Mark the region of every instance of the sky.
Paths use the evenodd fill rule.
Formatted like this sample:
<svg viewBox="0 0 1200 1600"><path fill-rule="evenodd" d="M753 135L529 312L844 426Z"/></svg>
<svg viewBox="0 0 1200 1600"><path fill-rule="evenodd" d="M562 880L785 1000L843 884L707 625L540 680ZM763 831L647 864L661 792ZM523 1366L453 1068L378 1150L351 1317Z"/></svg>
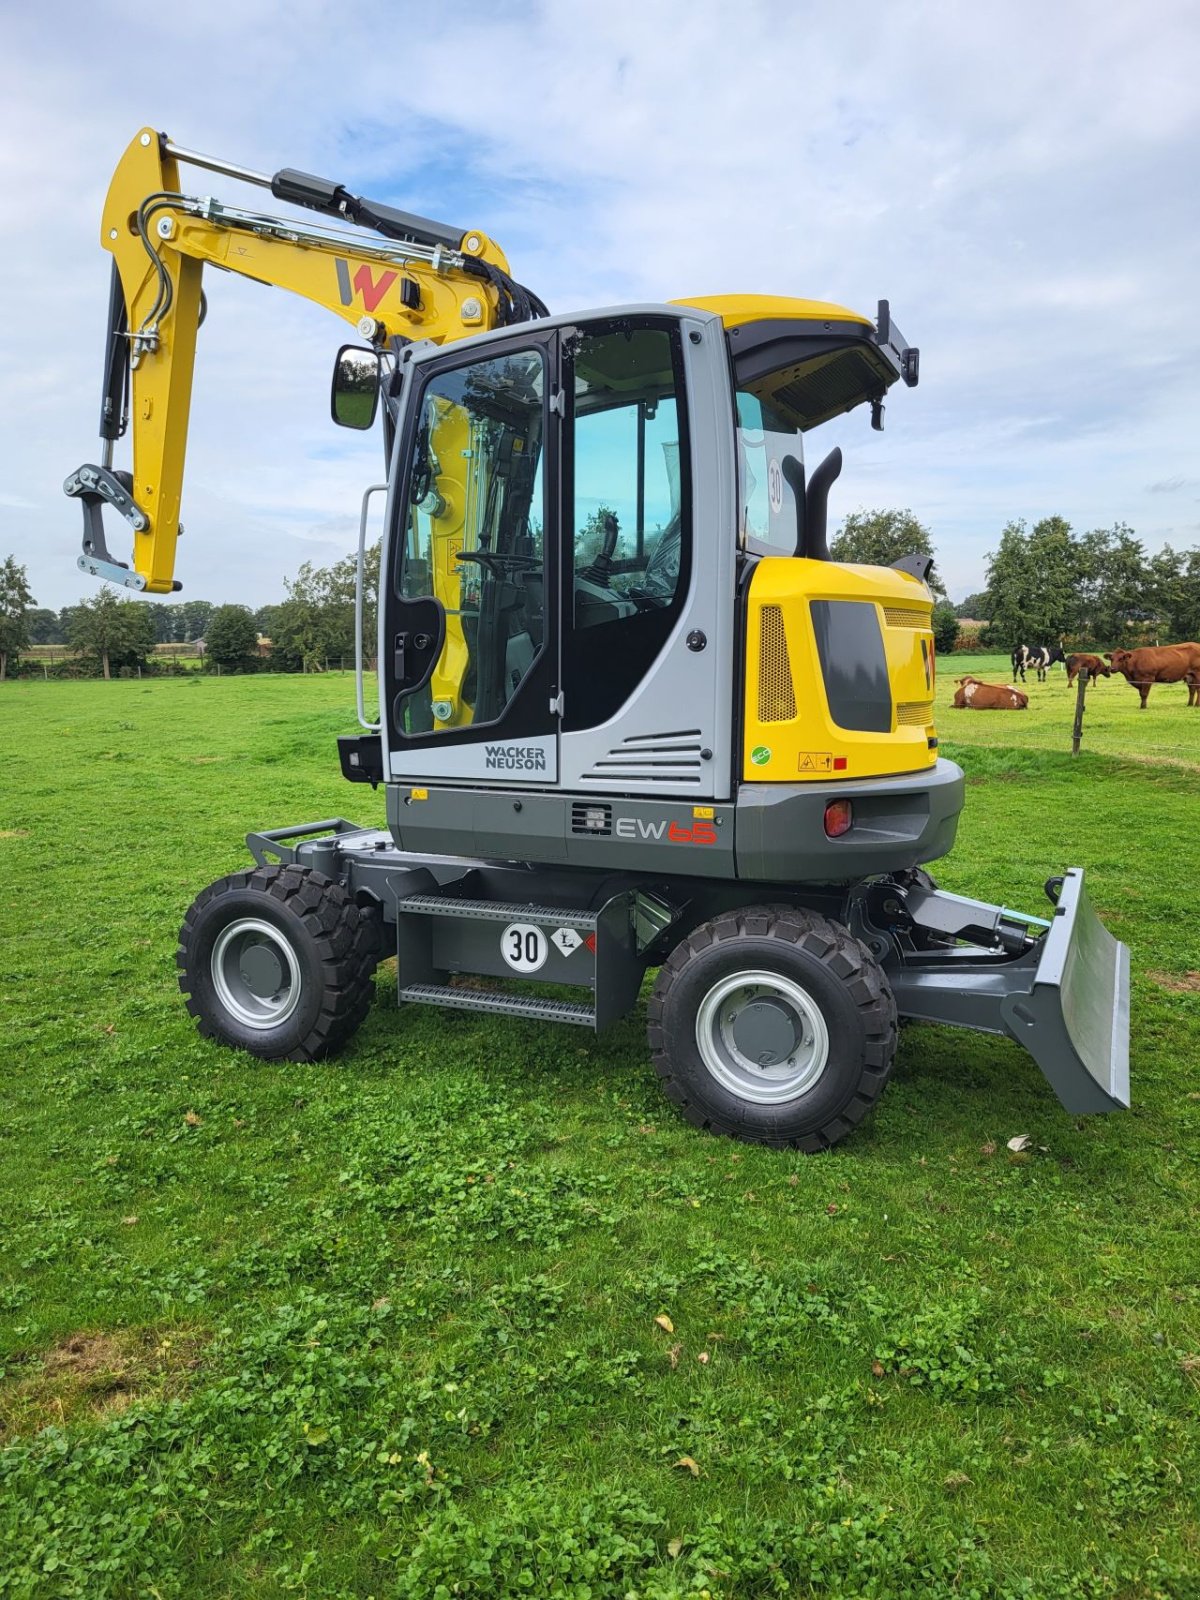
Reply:
<svg viewBox="0 0 1200 1600"><path fill-rule="evenodd" d="M809 461L840 443L846 464L830 500L831 527L857 507L909 507L930 530L952 596L983 587L986 556L1008 520L1062 514L1079 530L1127 522L1150 549L1200 545L1200 315L1200 12L1192 1L1144 0L1139 4L786 3L766 0L607 0L602 4L454 0L335 6L315 0L211 0L202 8L91 0L33 6L0 0L0 184L10 231L0 262L0 548L26 566L37 604L59 608L95 591L77 568L82 513L60 490L68 471L95 458L109 259L97 242L101 205L115 163L140 126L154 125L180 144L259 171L291 166L335 178L353 191L491 235L554 312L734 291L828 298L872 315L881 296L922 358L920 387L893 390L881 436L861 409L809 436ZM198 357L178 568L185 598L269 604L305 560L323 566L352 550L362 489L382 476L380 440L334 428L328 413L329 374L345 325L288 295L212 272ZM275 202L215 175L184 169L190 191L261 207Z"/></svg>

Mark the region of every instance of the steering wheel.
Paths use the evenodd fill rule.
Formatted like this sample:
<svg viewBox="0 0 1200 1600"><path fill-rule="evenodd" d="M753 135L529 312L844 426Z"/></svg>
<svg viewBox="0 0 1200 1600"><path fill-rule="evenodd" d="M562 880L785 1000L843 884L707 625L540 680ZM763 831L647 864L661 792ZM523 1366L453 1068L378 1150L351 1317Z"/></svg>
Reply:
<svg viewBox="0 0 1200 1600"><path fill-rule="evenodd" d="M458 551L454 559L458 562L476 562L494 575L500 575L506 572L524 572L541 571L542 561L540 557L514 553L487 551Z"/></svg>

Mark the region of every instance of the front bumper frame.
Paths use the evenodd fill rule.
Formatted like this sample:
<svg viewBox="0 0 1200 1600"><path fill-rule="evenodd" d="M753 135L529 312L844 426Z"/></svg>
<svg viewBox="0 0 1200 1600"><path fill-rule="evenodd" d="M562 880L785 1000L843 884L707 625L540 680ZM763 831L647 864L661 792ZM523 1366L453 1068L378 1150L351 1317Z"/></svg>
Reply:
<svg viewBox="0 0 1200 1600"><path fill-rule="evenodd" d="M1002 908L940 892L927 883L890 883L885 899L863 903L860 931L882 959L901 1017L953 1025L1011 1038L1032 1055L1066 1110L1079 1115L1129 1108L1129 950L1106 930L1090 903L1081 867L1065 872L1053 915L1037 937L1030 930L1043 924ZM902 916L883 929L880 924L898 901Z"/></svg>

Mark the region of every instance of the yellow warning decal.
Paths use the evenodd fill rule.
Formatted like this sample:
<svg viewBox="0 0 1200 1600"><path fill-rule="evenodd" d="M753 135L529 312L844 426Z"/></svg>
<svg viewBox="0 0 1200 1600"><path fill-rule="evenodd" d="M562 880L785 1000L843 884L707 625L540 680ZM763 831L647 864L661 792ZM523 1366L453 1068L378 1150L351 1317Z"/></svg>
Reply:
<svg viewBox="0 0 1200 1600"><path fill-rule="evenodd" d="M798 771L803 772L832 772L833 758L831 753L823 752L800 752L798 758Z"/></svg>
<svg viewBox="0 0 1200 1600"><path fill-rule="evenodd" d="M709 806L693 806L693 819L701 819L712 820L715 815L715 811L713 807Z"/></svg>
<svg viewBox="0 0 1200 1600"><path fill-rule="evenodd" d="M414 801L423 801L428 799L428 790L425 788L412 788L409 798Z"/></svg>

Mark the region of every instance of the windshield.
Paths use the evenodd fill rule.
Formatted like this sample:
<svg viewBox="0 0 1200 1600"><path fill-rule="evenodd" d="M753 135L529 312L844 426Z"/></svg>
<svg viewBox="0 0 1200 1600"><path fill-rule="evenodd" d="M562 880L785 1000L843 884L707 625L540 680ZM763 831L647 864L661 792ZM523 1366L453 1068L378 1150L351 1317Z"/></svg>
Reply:
<svg viewBox="0 0 1200 1600"><path fill-rule="evenodd" d="M745 545L749 540L775 554L793 554L797 541L797 521L795 497L782 472L783 460L790 455L803 462L802 438L798 427L748 391L739 390L737 396L739 478L740 482L740 519L739 542Z"/></svg>

